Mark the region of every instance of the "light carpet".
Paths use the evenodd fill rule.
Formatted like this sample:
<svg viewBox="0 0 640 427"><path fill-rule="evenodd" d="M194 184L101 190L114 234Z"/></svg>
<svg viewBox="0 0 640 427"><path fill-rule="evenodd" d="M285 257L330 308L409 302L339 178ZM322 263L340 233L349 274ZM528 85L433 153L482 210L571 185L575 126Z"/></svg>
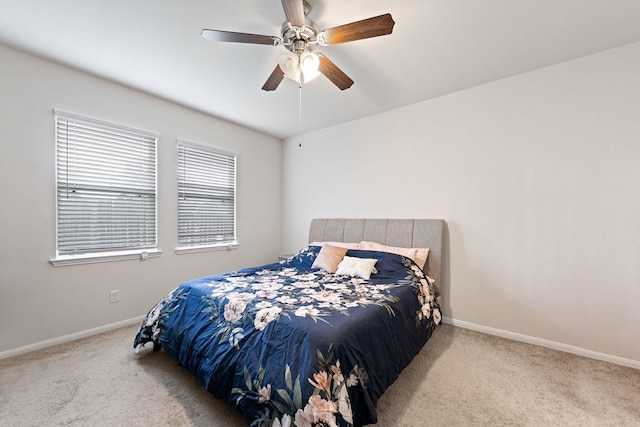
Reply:
<svg viewBox="0 0 640 427"><path fill-rule="evenodd" d="M640 371L634 369L488 335L444 324L436 330L432 338L378 402L378 427L469 426L640 426ZM0 361L0 426L211 426L240 427L246 425L238 413L224 400L215 398L208 394L200 381L179 366L162 351L157 353L145 348L138 355L133 352L132 343L137 327L126 327L117 330Z"/></svg>

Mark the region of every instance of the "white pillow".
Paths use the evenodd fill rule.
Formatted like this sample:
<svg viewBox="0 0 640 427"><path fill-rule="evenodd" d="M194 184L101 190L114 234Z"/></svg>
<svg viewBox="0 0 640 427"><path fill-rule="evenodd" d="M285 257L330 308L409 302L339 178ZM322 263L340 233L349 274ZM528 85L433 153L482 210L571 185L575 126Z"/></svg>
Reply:
<svg viewBox="0 0 640 427"><path fill-rule="evenodd" d="M368 280L372 274L376 274L377 272L375 265L378 259L370 259L345 256L338 265L335 275L344 275L366 279Z"/></svg>

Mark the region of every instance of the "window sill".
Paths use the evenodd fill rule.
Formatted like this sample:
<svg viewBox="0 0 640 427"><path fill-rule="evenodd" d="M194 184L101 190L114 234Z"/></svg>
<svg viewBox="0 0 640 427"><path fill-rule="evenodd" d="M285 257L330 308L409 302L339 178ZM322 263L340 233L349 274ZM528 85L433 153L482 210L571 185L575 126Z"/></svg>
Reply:
<svg viewBox="0 0 640 427"><path fill-rule="evenodd" d="M183 254L203 252L214 251L226 250L230 250L237 249L240 245L236 242L234 242L229 244L213 245L200 246L184 247L176 248L175 253L179 255Z"/></svg>
<svg viewBox="0 0 640 427"><path fill-rule="evenodd" d="M149 258L155 257L159 257L162 251L155 249L144 251L128 251L109 253L98 253L81 255L65 256L58 257L49 261L54 267L98 263L139 259L137 260L143 261Z"/></svg>

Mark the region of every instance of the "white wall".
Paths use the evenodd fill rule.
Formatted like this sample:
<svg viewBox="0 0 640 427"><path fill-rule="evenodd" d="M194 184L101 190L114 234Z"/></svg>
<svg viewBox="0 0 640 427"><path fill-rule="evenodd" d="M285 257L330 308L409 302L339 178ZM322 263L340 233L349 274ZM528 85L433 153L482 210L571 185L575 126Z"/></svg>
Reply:
<svg viewBox="0 0 640 427"><path fill-rule="evenodd" d="M277 261L281 248L281 141L175 105L59 65L0 46L0 354L35 345L42 342L131 319L142 315L166 293L185 280L219 272ZM159 258L54 268L48 261L55 256L54 126L53 107L88 116L159 133L158 156L158 227L159 247L163 252ZM175 255L177 228L176 137L233 151L238 154L237 188L238 236L241 247L237 250ZM109 304L109 290L120 290L121 302Z"/></svg>
<svg viewBox="0 0 640 427"><path fill-rule="evenodd" d="M283 242L285 251L294 251L306 243L308 225L312 217L365 217L444 218L448 223L450 241L449 282L443 314L453 320L530 337L632 361L640 361L640 151L640 42L627 46L503 80L389 112L286 140L283 151Z"/></svg>

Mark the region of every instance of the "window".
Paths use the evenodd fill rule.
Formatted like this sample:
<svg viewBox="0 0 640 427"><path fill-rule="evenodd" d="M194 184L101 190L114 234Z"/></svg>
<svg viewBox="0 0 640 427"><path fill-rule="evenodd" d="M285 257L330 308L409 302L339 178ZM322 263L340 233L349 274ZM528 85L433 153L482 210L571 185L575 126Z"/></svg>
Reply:
<svg viewBox="0 0 640 427"><path fill-rule="evenodd" d="M219 150L178 140L177 164L178 182L178 249L198 249L222 247L227 248L237 245L236 236L236 155Z"/></svg>
<svg viewBox="0 0 640 427"><path fill-rule="evenodd" d="M55 111L57 205L56 206L57 240L57 261L66 258L114 257L132 255L144 257L157 246L156 215L156 153L157 135L151 133L91 119L60 111Z"/></svg>

